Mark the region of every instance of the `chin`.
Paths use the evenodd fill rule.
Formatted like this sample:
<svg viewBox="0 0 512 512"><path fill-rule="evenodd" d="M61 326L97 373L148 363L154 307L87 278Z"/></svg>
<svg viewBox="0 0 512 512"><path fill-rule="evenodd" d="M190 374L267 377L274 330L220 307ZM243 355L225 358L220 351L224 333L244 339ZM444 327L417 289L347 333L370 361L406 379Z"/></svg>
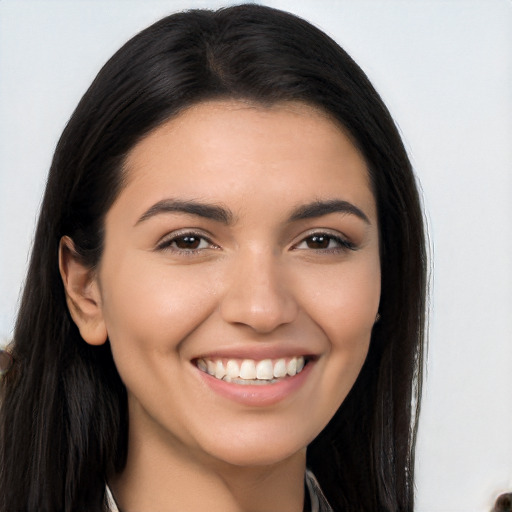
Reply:
<svg viewBox="0 0 512 512"><path fill-rule="evenodd" d="M310 441L309 437L303 436L298 436L295 438L290 438L290 428L287 433L273 434L272 435L264 434L260 430L257 435L249 436L240 435L227 437L229 440L218 445L218 439L214 446L208 447L204 446L204 451L209 452L215 459L220 460L232 466L245 467L257 467L277 465L295 456L300 457L305 457L306 449L307 445Z"/></svg>
<svg viewBox="0 0 512 512"><path fill-rule="evenodd" d="M303 455L305 458L306 449L305 447L295 451L283 452L278 453L274 452L271 453L266 450L257 449L251 450L239 450L233 448L229 454L218 454L222 457L221 460L227 464L241 468L250 468L276 466L296 456L298 457Z"/></svg>

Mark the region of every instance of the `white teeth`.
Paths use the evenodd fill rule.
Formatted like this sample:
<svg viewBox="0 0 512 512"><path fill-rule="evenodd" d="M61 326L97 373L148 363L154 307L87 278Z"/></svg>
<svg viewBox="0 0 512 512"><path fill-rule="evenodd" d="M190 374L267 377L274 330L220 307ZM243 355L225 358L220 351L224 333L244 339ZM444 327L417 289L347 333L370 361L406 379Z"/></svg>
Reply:
<svg viewBox="0 0 512 512"><path fill-rule="evenodd" d="M240 375L239 373L240 378L248 380L251 380L256 379L256 366L254 361L252 360L244 360L241 365L240 370Z"/></svg>
<svg viewBox="0 0 512 512"><path fill-rule="evenodd" d="M240 371L238 363L234 360L228 360L226 367L226 373L228 377L232 378L236 378L240 376Z"/></svg>
<svg viewBox="0 0 512 512"><path fill-rule="evenodd" d="M202 358L197 360L196 364L199 369L218 379L239 384L259 384L272 383L279 379L289 376L293 376L302 371L306 362L303 356L289 358L289 360L282 358L276 360L266 359L259 361L248 359L242 361L233 359L226 360L216 359L208 359Z"/></svg>
<svg viewBox="0 0 512 512"><path fill-rule="evenodd" d="M256 368L256 378L263 380L270 380L274 377L273 372L273 367L271 359L266 359L257 363Z"/></svg>
<svg viewBox="0 0 512 512"><path fill-rule="evenodd" d="M287 368L285 359L280 359L275 363L273 371L273 376L276 378L281 378L287 375Z"/></svg>
<svg viewBox="0 0 512 512"><path fill-rule="evenodd" d="M297 359L295 358L293 358L288 362L287 367L287 371L288 375L292 376L296 375L297 371Z"/></svg>
<svg viewBox="0 0 512 512"><path fill-rule="evenodd" d="M223 362L220 360L218 360L215 367L215 376L217 379L221 379L226 375L226 371L224 367Z"/></svg>
<svg viewBox="0 0 512 512"><path fill-rule="evenodd" d="M215 364L213 361L209 360L207 360L207 371L211 376L215 375Z"/></svg>

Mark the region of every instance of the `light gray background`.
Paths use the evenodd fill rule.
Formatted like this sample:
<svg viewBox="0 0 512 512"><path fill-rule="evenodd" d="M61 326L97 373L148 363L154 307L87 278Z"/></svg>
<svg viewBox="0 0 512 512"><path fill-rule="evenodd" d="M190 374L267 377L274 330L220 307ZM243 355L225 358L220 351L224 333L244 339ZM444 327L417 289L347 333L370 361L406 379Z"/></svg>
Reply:
<svg viewBox="0 0 512 512"><path fill-rule="evenodd" d="M430 348L417 455L417 510L421 512L488 512L498 491L512 490L512 76L512 1L504 0L268 0L267 4L299 14L327 31L356 59L379 90L399 125L423 189L433 251L433 280ZM39 203L54 146L70 113L104 61L129 37L164 14L189 7L216 7L231 3L218 1L10 0L0 0L0 341L6 342L11 334L18 294L23 278Z"/></svg>

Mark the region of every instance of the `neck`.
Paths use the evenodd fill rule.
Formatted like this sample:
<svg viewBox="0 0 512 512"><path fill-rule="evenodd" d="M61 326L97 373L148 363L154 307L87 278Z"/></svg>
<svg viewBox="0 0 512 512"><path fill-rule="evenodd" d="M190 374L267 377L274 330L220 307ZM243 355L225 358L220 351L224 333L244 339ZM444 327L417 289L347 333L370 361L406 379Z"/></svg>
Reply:
<svg viewBox="0 0 512 512"><path fill-rule="evenodd" d="M133 512L143 510L158 510L164 512L190 512L200 510L212 512L249 512L278 510L282 512L299 512L303 511L304 495L305 449L300 451L285 459L269 465L249 466L234 465L206 455L200 450L184 445L168 434L157 435L130 423L127 464L121 473L110 479L109 484L121 512Z"/></svg>

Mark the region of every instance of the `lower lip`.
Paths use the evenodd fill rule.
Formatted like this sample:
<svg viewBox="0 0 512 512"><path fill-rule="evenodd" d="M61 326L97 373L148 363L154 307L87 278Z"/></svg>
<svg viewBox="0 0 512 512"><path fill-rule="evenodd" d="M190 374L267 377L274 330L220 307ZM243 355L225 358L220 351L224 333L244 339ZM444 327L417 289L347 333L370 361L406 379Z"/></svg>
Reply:
<svg viewBox="0 0 512 512"><path fill-rule="evenodd" d="M302 371L294 376L286 378L276 383L261 385L250 385L231 383L216 378L196 368L204 383L217 394L244 405L256 407L260 407L271 406L280 402L297 391L304 383L312 369L315 361L310 361L304 367Z"/></svg>

